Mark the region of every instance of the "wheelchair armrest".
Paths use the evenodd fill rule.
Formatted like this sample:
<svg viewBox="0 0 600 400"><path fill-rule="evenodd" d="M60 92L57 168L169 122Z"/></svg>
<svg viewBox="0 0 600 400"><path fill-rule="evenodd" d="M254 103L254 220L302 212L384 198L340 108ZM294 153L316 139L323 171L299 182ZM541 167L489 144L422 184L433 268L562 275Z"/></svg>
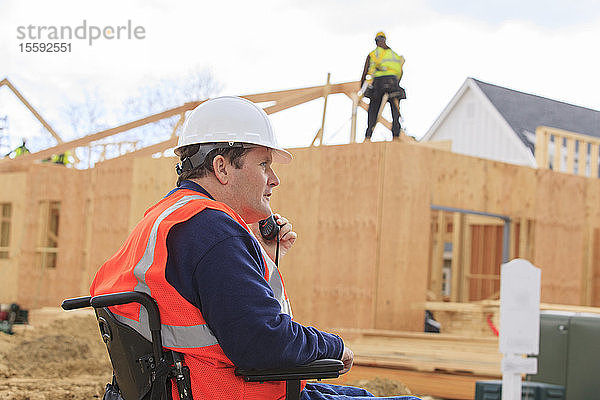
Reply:
<svg viewBox="0 0 600 400"><path fill-rule="evenodd" d="M335 378L339 377L339 373L343 368L343 362L335 359L321 359L308 364L294 367L280 369L258 370L252 370L236 368L234 373L238 376L242 376L246 382L257 382L276 381L299 380Z"/></svg>

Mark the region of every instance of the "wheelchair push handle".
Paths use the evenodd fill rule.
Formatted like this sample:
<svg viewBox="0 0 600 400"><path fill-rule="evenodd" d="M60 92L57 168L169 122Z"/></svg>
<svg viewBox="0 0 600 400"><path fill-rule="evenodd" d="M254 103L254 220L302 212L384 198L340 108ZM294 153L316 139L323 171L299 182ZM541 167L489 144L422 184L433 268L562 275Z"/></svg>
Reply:
<svg viewBox="0 0 600 400"><path fill-rule="evenodd" d="M84 296L82 297L72 298L63 300L61 307L64 310L71 310L83 308L91 306L90 302L91 298L91 296Z"/></svg>
<svg viewBox="0 0 600 400"><path fill-rule="evenodd" d="M149 295L143 292L129 291L93 296L89 296L67 299L62 302L61 307L65 310L69 310L87 307L100 308L132 303L138 303L147 310L149 326L151 332L153 352L157 360L162 359L162 344L160 314L156 301Z"/></svg>
<svg viewBox="0 0 600 400"><path fill-rule="evenodd" d="M108 294L94 296L90 301L90 305L95 308L106 307L131 303L138 303L146 309L148 313L150 329L152 331L160 330L160 315L158 307L154 299L147 294L142 292L129 291L131 292L123 292Z"/></svg>

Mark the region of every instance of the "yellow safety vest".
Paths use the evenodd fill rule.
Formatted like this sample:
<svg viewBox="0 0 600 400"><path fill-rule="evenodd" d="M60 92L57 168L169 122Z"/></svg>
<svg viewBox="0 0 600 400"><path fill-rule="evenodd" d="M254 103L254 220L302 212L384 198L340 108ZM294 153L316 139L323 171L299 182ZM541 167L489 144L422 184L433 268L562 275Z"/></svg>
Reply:
<svg viewBox="0 0 600 400"><path fill-rule="evenodd" d="M28 149L24 146L19 146L19 147L15 149L15 157L17 157L25 154L30 153Z"/></svg>
<svg viewBox="0 0 600 400"><path fill-rule="evenodd" d="M68 165L69 161L70 151L64 151L66 152L56 155L52 155L51 158L51 162L59 164Z"/></svg>
<svg viewBox="0 0 600 400"><path fill-rule="evenodd" d="M369 70L368 73L374 77L395 75L400 80L403 74L402 68L405 61L404 57L397 55L391 48L385 49L378 47L369 54L370 58Z"/></svg>

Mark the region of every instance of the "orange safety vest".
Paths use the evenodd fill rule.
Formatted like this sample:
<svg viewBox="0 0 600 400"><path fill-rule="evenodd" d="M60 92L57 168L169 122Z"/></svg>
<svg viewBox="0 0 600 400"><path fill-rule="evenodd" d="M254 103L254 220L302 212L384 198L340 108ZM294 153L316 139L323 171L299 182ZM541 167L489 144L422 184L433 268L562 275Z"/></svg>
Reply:
<svg viewBox="0 0 600 400"><path fill-rule="evenodd" d="M190 369L193 397L199 399L251 399L272 400L285 398L285 382L271 382L259 383L247 382L234 374L235 367L222 350L199 310L184 298L167 282L165 272L167 257L166 239L169 231L174 225L185 221L207 208L223 211L234 219L252 235L250 230L242 218L227 205L210 199L198 192L187 189L180 189L160 201L147 211L119 251L103 264L97 273L90 289L91 295L95 295L136 290L149 294L157 301L161 320L161 332L164 347L184 354L184 362ZM148 315L138 303L110 307L118 320L127 324L149 339ZM263 250L262 256L265 269L264 279L271 285L284 313L292 314L279 271ZM172 385L174 399L178 398L176 385Z"/></svg>

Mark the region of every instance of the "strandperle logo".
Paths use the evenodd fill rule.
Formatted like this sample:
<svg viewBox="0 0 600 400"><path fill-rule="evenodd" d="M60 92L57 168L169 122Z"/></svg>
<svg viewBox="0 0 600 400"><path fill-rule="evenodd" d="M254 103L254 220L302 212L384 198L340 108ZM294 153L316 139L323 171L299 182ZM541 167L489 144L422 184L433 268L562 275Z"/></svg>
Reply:
<svg viewBox="0 0 600 400"><path fill-rule="evenodd" d="M119 40L123 39L132 40L140 40L145 39L146 32L144 26L133 26L132 21L128 20L126 25L106 26L88 25L87 20L84 19L82 24L75 27L69 26L41 26L37 25L17 26L17 39L22 40L36 40L40 41L53 40L63 41L76 39L81 40L87 40L89 47L97 40Z"/></svg>

